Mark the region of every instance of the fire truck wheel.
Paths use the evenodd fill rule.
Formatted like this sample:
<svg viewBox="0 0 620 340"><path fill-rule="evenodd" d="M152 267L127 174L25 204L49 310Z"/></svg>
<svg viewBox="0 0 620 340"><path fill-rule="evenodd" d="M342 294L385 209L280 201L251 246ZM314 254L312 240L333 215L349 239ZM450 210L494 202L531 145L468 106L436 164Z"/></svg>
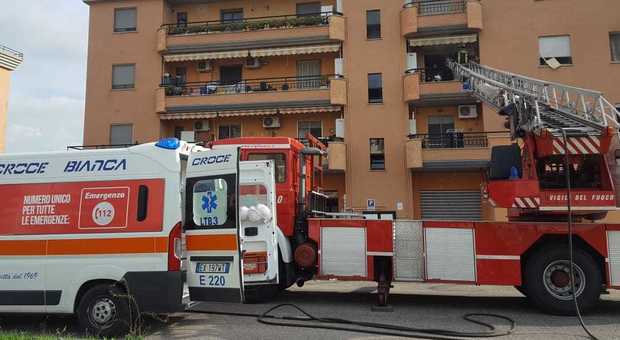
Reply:
<svg viewBox="0 0 620 340"><path fill-rule="evenodd" d="M527 289L527 297L538 307L548 313L558 315L576 315L571 288L569 258L568 250L562 245L541 248L530 256L525 269L525 285ZM576 294L581 311L586 311L595 306L599 299L602 285L602 275L595 261L591 255L582 249L574 249L574 267Z"/></svg>
<svg viewBox="0 0 620 340"><path fill-rule="evenodd" d="M95 286L88 290L84 295L79 303L77 311L77 315L80 325L87 334L102 337L110 337L123 336L132 331L133 325L137 324L138 315L137 310L126 296L127 294L115 286L108 284L104 284Z"/></svg>

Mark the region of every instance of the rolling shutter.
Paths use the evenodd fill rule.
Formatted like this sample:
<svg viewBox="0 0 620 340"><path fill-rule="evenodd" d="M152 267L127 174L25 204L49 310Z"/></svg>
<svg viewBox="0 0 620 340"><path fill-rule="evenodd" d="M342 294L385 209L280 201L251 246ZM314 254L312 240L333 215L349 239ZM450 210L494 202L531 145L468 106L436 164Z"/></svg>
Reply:
<svg viewBox="0 0 620 340"><path fill-rule="evenodd" d="M421 191L421 205L422 219L427 220L481 220L482 216L481 201L481 195L479 191Z"/></svg>

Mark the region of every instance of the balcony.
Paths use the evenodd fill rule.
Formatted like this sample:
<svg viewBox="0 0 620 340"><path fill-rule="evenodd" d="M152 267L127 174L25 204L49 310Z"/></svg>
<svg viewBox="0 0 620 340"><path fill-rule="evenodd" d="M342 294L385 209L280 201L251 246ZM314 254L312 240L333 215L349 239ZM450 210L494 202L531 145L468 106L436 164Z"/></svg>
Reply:
<svg viewBox="0 0 620 340"><path fill-rule="evenodd" d="M347 149L344 141L331 141L328 145L328 162L327 167L329 171L333 171L337 172L342 171L346 171L346 153Z"/></svg>
<svg viewBox="0 0 620 340"><path fill-rule="evenodd" d="M452 76L451 72L444 73L440 70L427 72L425 69L412 69L407 71L403 79L404 100L409 103L413 103L420 106L425 105L439 104L446 105L471 103L473 99L469 94L463 90L463 83Z"/></svg>
<svg viewBox="0 0 620 340"><path fill-rule="evenodd" d="M421 0L414 0L405 4L401 14L401 32L403 36L410 37L424 31L432 31L439 28L454 27L460 27L472 30L480 30L483 28L482 15L482 8L479 0L439 0L435 1Z"/></svg>
<svg viewBox="0 0 620 340"><path fill-rule="evenodd" d="M270 112L277 113L279 108L292 107L328 107L346 105L347 97L346 80L328 75L320 76L267 78L243 80L234 84L224 84L215 81L209 82L174 84L163 83L157 91L156 100L156 109L158 113L183 112L217 112L217 115L222 116L221 111L254 107L263 109L263 112Z"/></svg>
<svg viewBox="0 0 620 340"><path fill-rule="evenodd" d="M487 163L490 159L491 147L498 145L505 145L511 142L508 132L476 132L468 133L456 132L440 135L436 135L420 134L411 136L406 145L406 156L408 169L440 170L455 170L459 168L466 169L485 168Z"/></svg>
<svg viewBox="0 0 620 340"><path fill-rule="evenodd" d="M231 21L213 21L193 22L181 24L166 24L161 27L158 33L158 51L162 52L172 50L176 47L222 45L233 43L249 43L258 41L301 40L312 38L323 37L329 41L345 41L345 20L340 13L324 12L313 15L295 15L260 17Z"/></svg>

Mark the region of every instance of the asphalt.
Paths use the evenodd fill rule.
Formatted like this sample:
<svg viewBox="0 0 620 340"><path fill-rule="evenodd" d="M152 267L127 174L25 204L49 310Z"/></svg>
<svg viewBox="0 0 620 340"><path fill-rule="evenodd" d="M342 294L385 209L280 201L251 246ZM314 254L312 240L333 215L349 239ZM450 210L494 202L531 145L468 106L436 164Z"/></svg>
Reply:
<svg viewBox="0 0 620 340"><path fill-rule="evenodd" d="M397 338L349 331L339 331L265 325L258 323L255 317L246 317L200 313L204 312L260 314L276 304L292 303L319 317L334 317L420 328L438 328L462 331L482 331L481 327L463 320L463 315L469 313L491 313L500 314L514 319L517 324L516 332L499 339L587 339L576 318L545 315L530 305L524 297L511 287L486 286L482 287L436 284L395 283L390 299L393 312L373 312L370 307L376 302L372 292L376 289L372 282L349 282L324 281L307 283L303 288L291 288L269 303L253 304L196 303L189 306L198 313L180 313L169 316L165 321L147 318L143 335L148 339L371 339L388 339ZM584 317L592 332L600 339L620 339L620 291L611 291L609 295L604 295L598 308ZM11 330L22 330L65 335L75 334L75 322L72 318L31 316L0 316L0 329ZM509 325L502 320L484 319L505 331ZM283 311L287 315L300 315L293 310Z"/></svg>

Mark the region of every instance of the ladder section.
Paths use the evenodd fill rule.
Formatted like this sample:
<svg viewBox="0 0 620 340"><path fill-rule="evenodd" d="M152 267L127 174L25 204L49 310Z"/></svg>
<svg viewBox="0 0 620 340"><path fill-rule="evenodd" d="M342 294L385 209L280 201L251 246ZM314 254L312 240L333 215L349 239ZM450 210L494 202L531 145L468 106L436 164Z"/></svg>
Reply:
<svg viewBox="0 0 620 340"><path fill-rule="evenodd" d="M539 80L473 63L459 64L449 60L449 66L457 76L465 81L464 88L473 92L476 97L501 110L512 106L517 112L504 112L515 118L517 127L529 131L539 131L545 128L558 137L563 129L570 135L601 135L609 125L618 126L616 119L618 113L614 106L599 92L546 81Z"/></svg>

